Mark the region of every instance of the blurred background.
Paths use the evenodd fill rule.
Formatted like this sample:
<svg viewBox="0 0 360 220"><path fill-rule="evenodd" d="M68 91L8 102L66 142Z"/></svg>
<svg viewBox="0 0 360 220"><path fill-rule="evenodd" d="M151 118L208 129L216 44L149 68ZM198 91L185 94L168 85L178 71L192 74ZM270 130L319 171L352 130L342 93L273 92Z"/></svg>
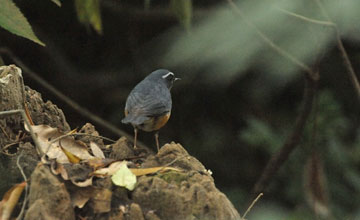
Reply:
<svg viewBox="0 0 360 220"><path fill-rule="evenodd" d="M240 16L228 1L212 0L171 0L163 1L141 0L95 0L87 1L13 0L16 5L28 20L35 34L47 47L41 46L27 39L16 36L4 29L0 29L0 47L9 49L25 64L55 87L82 106L130 134L134 129L121 123L126 99L131 89L149 73L160 68L167 68L183 79L172 88L173 109L170 121L160 132L161 145L173 141L182 144L189 153L197 158L212 172L217 187L228 196L240 213L244 213L252 198L251 191L270 158L281 148L286 138L291 132L302 103L304 87L304 72L286 57L273 50L246 21L250 21L279 47L310 67L319 71L320 79L313 108L300 143L273 178L264 195L248 215L247 219L360 219L360 103L338 50L334 25L336 24L355 71L360 73L360 2L356 0L326 0L319 4L317 0L277 1L254 1L248 0L234 1L245 17ZM24 72L25 84L40 92L45 100L50 100L63 110L72 129L92 120L83 116L31 78ZM156 149L152 134L140 132L139 139L152 149ZM115 139L119 138L107 129L94 124L101 135ZM12 57L2 54L3 62L8 65L14 63Z"/></svg>

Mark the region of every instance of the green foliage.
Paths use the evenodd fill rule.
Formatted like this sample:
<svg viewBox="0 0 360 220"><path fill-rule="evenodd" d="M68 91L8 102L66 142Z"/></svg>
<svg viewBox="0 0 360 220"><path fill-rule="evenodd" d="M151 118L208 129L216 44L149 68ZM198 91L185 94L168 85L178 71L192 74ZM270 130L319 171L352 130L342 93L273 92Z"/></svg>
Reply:
<svg viewBox="0 0 360 220"><path fill-rule="evenodd" d="M100 1L98 0L75 0L75 5L79 21L83 24L84 24L88 29L91 25L98 34L102 34L102 23L100 9Z"/></svg>
<svg viewBox="0 0 360 220"><path fill-rule="evenodd" d="M16 5L10 0L0 0L0 26L12 33L14 34L28 39L43 46L45 46L45 44L38 39L34 33L30 25L27 20Z"/></svg>
<svg viewBox="0 0 360 220"><path fill-rule="evenodd" d="M284 140L284 136L279 134L280 132L276 131L268 124L258 119L254 118L250 118L247 120L248 128L240 133L240 138L252 146L263 147L263 149L267 151L271 154L275 152Z"/></svg>
<svg viewBox="0 0 360 220"><path fill-rule="evenodd" d="M171 0L170 2L170 6L172 10L182 26L187 30L189 30L191 26L192 12L192 0Z"/></svg>

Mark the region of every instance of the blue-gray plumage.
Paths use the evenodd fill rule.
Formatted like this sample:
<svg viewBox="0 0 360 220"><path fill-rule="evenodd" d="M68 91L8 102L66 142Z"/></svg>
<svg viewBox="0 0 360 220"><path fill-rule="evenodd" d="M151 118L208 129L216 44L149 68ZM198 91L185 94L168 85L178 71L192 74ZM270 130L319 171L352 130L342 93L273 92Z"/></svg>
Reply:
<svg viewBox="0 0 360 220"><path fill-rule="evenodd" d="M148 132L151 131L158 131L161 127L165 125L170 116L172 105L170 90L174 82L180 78L175 78L173 73L165 69L160 69L153 72L140 82L134 88L130 93L127 99L125 109L125 117L121 123L130 124L134 127L135 134L134 145L135 149L136 147L137 128ZM159 149L158 138L158 132L155 132L155 137L158 150Z"/></svg>

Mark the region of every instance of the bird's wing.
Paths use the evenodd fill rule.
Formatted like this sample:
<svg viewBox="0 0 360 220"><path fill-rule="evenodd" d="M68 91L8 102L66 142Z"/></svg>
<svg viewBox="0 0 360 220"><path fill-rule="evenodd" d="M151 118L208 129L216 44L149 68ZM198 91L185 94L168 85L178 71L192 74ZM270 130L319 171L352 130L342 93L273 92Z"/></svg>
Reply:
<svg viewBox="0 0 360 220"><path fill-rule="evenodd" d="M166 113L171 110L171 98L169 90L161 90L157 89L153 89L145 92L143 91L139 91L135 90L130 93L126 103L125 109L129 112L129 114L141 116L146 116L148 117L161 115Z"/></svg>

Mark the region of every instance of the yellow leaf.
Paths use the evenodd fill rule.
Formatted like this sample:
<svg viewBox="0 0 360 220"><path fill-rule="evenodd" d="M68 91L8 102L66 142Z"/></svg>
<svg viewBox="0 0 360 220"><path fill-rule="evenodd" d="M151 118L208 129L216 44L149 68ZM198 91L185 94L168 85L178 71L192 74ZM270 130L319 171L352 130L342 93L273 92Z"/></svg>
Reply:
<svg viewBox="0 0 360 220"><path fill-rule="evenodd" d="M65 154L70 162L73 163L79 163L81 159L68 151L62 147L61 148L61 149Z"/></svg>
<svg viewBox="0 0 360 220"><path fill-rule="evenodd" d="M13 210L17 204L23 190L27 183L26 182L22 182L22 183L16 185L6 192L4 196L2 201L0 203L0 219L2 220L6 220L10 219L11 215Z"/></svg>
<svg viewBox="0 0 360 220"><path fill-rule="evenodd" d="M134 175L139 176L155 173L161 171L159 172L171 171L169 170L175 171L182 172L182 170L176 168L170 167L153 167L151 168L131 168L130 170Z"/></svg>

